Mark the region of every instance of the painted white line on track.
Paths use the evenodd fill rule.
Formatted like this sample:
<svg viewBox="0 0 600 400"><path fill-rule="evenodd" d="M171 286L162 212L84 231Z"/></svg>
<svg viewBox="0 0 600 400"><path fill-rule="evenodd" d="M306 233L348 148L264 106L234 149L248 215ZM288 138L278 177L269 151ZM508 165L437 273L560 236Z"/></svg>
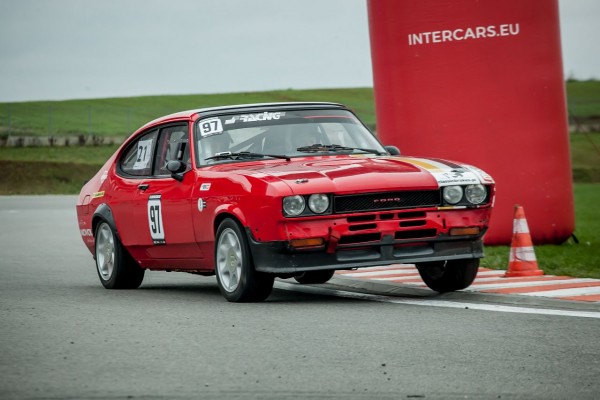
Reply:
<svg viewBox="0 0 600 400"><path fill-rule="evenodd" d="M370 270L362 269L355 272L339 274L342 276L357 278L366 278L396 274L403 275L418 275L418 270L413 266L403 268L397 268L382 270ZM505 271L497 270L492 271L479 271L477 276L500 276L504 275Z"/></svg>
<svg viewBox="0 0 600 400"><path fill-rule="evenodd" d="M343 276L352 277L371 277L395 274L405 275L406 274L414 274L419 272L415 268L411 268L401 269L395 268L397 269L385 270L373 271L363 272L359 272L349 273L343 274Z"/></svg>
<svg viewBox="0 0 600 400"><path fill-rule="evenodd" d="M509 277L495 276L479 278L479 273L477 277L473 283L481 283L493 281L497 281L501 280L507 283L514 282L525 282L527 281L522 279L527 279L532 278L530 282L542 281L547 282L552 282L559 279L547 279L556 277L553 275L546 275L534 277ZM562 278L566 279L569 277L564 277Z"/></svg>
<svg viewBox="0 0 600 400"><path fill-rule="evenodd" d="M415 275L402 276L390 277L376 277L370 278L370 280L385 281L395 281L409 284L411 282L403 282L403 279L408 279L419 278L419 280L421 275L417 274ZM422 283L422 280L419 282Z"/></svg>
<svg viewBox="0 0 600 400"><path fill-rule="evenodd" d="M600 294L600 289L599 285L594 287L590 287L572 288L551 290L534 292L529 292L519 293L519 295L533 296L540 297L563 297L580 296L587 295Z"/></svg>
<svg viewBox="0 0 600 400"><path fill-rule="evenodd" d="M416 270L416 266L413 264L393 264L391 265L371 267L367 267L355 269L345 270L339 270L338 272L343 274L363 272L382 271L404 270L409 269Z"/></svg>
<svg viewBox="0 0 600 400"><path fill-rule="evenodd" d="M584 318L593 318L600 319L600 312L588 311L565 310L522 307L499 305L463 302L429 299L418 300L414 299L404 299L396 297L330 289L321 287L309 286L284 282L276 281L274 288L311 294L324 295L356 299L399 304L436 307L477 310L501 312L528 314L579 317Z"/></svg>
<svg viewBox="0 0 600 400"><path fill-rule="evenodd" d="M496 277L502 277L507 272L503 270L499 270L481 271L482 270L478 271L477 277L487 276Z"/></svg>
<svg viewBox="0 0 600 400"><path fill-rule="evenodd" d="M474 283L468 288L475 290L487 290L509 288L530 287L534 288L537 286L544 286L562 284L587 283L585 282L597 282L597 280L585 278L577 279L571 278L573 279L555 280L537 281L515 282L510 282L499 284Z"/></svg>

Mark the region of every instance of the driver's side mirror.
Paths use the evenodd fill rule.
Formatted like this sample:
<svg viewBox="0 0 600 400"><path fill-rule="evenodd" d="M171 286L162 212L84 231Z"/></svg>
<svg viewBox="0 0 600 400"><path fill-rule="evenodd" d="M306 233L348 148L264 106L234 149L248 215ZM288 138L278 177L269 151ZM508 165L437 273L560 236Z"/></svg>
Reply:
<svg viewBox="0 0 600 400"><path fill-rule="evenodd" d="M171 171L171 177L181 182L183 180L183 176L182 174L187 168L187 164L179 160L172 160L167 162L166 168L170 173Z"/></svg>
<svg viewBox="0 0 600 400"><path fill-rule="evenodd" d="M398 147L391 145L387 145L389 146L385 146L386 151L392 156L401 155L401 153Z"/></svg>

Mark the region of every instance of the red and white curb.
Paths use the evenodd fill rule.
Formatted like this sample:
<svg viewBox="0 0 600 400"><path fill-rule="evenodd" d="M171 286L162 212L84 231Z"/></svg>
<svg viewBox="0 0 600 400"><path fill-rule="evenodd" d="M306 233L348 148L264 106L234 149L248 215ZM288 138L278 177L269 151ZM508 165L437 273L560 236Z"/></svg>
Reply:
<svg viewBox="0 0 600 400"><path fill-rule="evenodd" d="M557 299L591 302L600 302L600 279L576 278L564 276L558 276L548 275L528 277L504 277L505 271L480 268L477 277L472 285L462 291L503 294L515 294L529 296L545 297ZM393 266L363 268L356 270L345 270L335 272L340 276L357 279L403 284L423 288L428 288L423 282L414 264L398 264Z"/></svg>

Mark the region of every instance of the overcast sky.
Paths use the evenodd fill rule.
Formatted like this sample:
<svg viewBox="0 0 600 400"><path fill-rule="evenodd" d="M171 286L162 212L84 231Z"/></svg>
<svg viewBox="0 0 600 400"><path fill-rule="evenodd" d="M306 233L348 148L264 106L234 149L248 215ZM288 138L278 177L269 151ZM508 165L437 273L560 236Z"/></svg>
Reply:
<svg viewBox="0 0 600 400"><path fill-rule="evenodd" d="M372 77L366 0L168 0L0 0L0 101L53 100L167 94L211 93L265 90L372 86ZM560 0L562 41L565 75L581 79L600 78L600 0Z"/></svg>

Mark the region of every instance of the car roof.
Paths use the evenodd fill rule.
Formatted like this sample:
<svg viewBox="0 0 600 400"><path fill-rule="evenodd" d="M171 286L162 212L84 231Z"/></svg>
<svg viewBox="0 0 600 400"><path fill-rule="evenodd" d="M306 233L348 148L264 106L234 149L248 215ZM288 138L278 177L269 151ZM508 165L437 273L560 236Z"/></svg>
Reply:
<svg viewBox="0 0 600 400"><path fill-rule="evenodd" d="M157 118L143 125L140 129L142 129L155 124L174 120L189 119L196 115L203 117L228 113L238 113L268 111L300 109L313 109L317 108L324 109L348 109L343 105L338 103L324 102L274 102L272 103L261 103L245 104L221 106L204 108L187 110L174 113Z"/></svg>

